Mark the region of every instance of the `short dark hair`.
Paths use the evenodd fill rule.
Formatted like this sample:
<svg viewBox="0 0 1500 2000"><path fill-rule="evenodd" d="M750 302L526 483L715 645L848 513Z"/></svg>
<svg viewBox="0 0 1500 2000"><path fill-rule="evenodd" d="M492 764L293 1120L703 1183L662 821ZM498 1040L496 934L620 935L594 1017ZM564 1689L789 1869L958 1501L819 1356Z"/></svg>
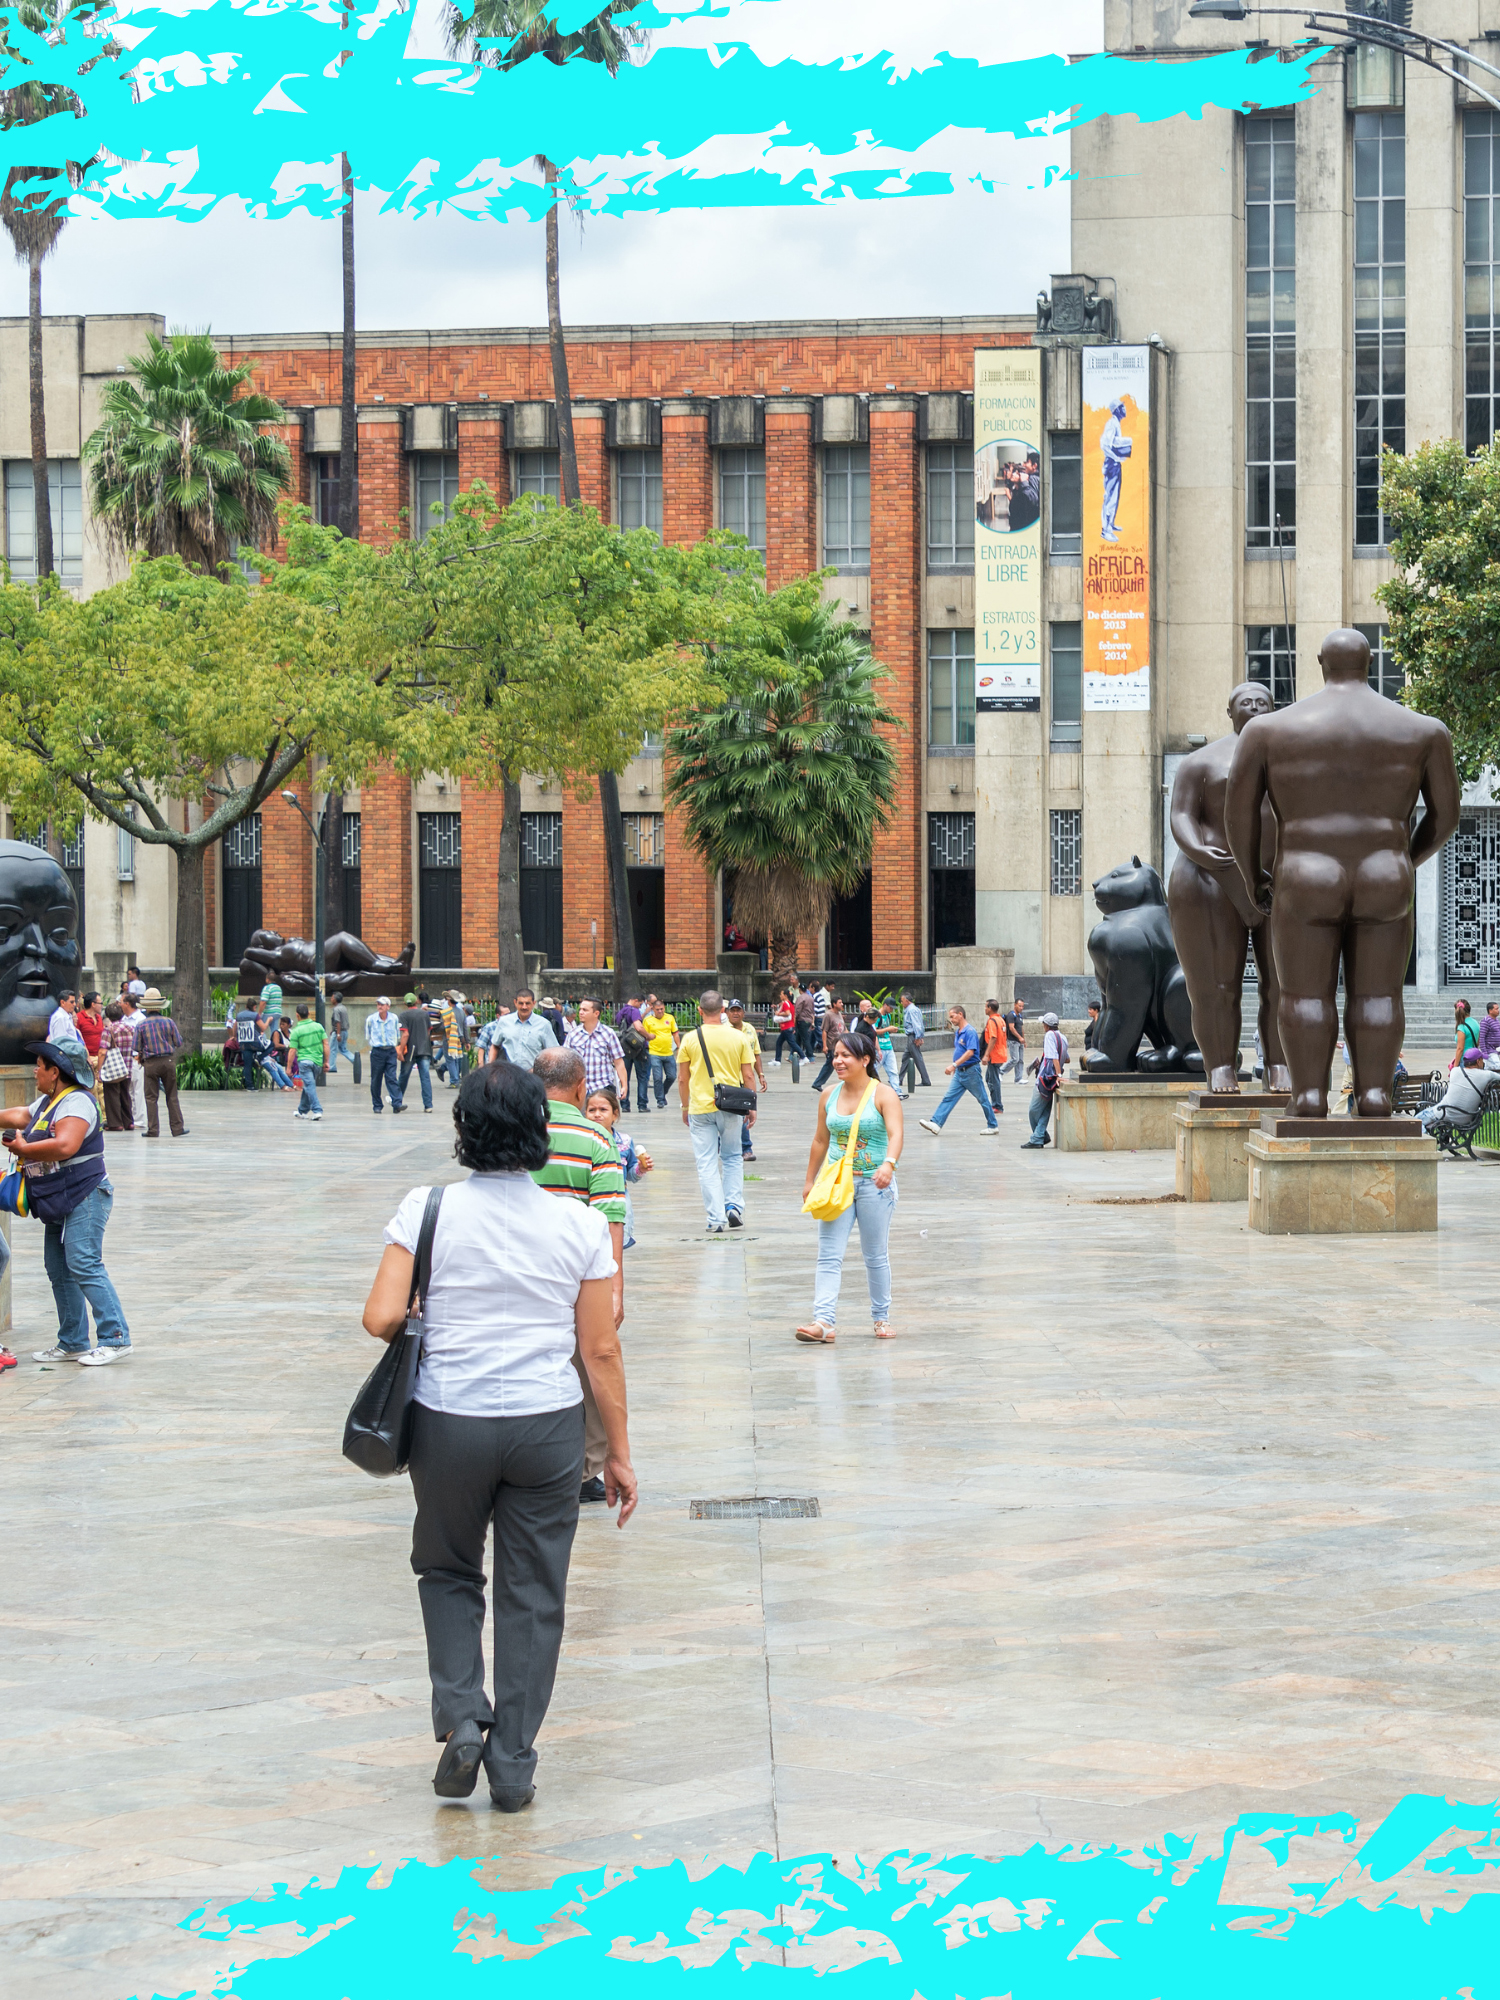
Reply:
<svg viewBox="0 0 1500 2000"><path fill-rule="evenodd" d="M1087 1004L1087 1010L1092 1013L1098 1013L1102 1011L1100 1002L1096 1000L1090 1000Z"/></svg>
<svg viewBox="0 0 1500 2000"><path fill-rule="evenodd" d="M70 989L62 992L59 998L59 1004L70 999L76 1000L78 996L75 992Z"/></svg>
<svg viewBox="0 0 1500 2000"><path fill-rule="evenodd" d="M993 1013L999 1011L1000 1003L997 999L986 999L986 1010Z"/></svg>
<svg viewBox="0 0 1500 2000"><path fill-rule="evenodd" d="M299 1003L296 1012L299 1020L306 1019L309 1015L310 1010L308 1003Z"/></svg>
<svg viewBox="0 0 1500 2000"><path fill-rule="evenodd" d="M92 990L85 994L83 1003L86 1008L92 1008L96 1002L100 999L100 993L96 990Z"/></svg>
<svg viewBox="0 0 1500 2000"><path fill-rule="evenodd" d="M499 1063L470 1070L460 1086L453 1112L456 1137L454 1152L460 1164L476 1172L536 1172L546 1165L549 1154L547 1097L539 1078L511 1063Z"/></svg>
<svg viewBox="0 0 1500 2000"><path fill-rule="evenodd" d="M535 994L530 988L524 988L519 990L515 996L517 1001L522 998L526 998L530 999L535 1003Z"/></svg>
<svg viewBox="0 0 1500 2000"><path fill-rule="evenodd" d="M592 1099L603 1096L610 1104L616 1116L620 1115L621 1106L617 1088L606 1085L596 1087L587 1091L585 1101L585 1107Z"/></svg>
<svg viewBox="0 0 1500 2000"><path fill-rule="evenodd" d="M124 1009L120 1002L117 1000L110 1003L105 1009L105 1018L112 1022L117 1022L124 1017Z"/></svg>

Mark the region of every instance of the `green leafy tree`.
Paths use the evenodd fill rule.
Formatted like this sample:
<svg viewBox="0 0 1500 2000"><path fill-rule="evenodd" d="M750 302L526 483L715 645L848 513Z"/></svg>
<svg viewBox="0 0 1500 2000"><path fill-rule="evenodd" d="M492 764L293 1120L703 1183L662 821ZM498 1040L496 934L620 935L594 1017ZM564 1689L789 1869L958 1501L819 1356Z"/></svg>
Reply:
<svg viewBox="0 0 1500 2000"><path fill-rule="evenodd" d="M36 576L40 579L54 573L55 567L47 462L42 341L41 276L43 264L55 247L68 218L67 205L72 187L82 179L85 163L74 162L64 169L16 164L7 171L0 195L0 224L9 236L18 262L28 270L28 364L30 435L35 521ZM36 125L55 115L82 117L84 107L75 92L28 78L0 93L0 130ZM15 11L19 23L32 34L43 36L88 21L104 10L105 0L21 0ZM0 18L0 72L22 60L7 46L4 21ZM113 42L79 69L85 75L102 56L120 53Z"/></svg>
<svg viewBox="0 0 1500 2000"><path fill-rule="evenodd" d="M556 25L556 0L472 0L472 6L454 5L449 8L448 37L451 50L505 71L538 56L558 66L575 59L603 65L612 77L645 40L645 31L623 20L640 0L613 0L578 29L562 34ZM560 303L558 168L548 157L538 154L536 164L554 195L545 219L545 269L551 367L558 427L560 487L565 506L578 506L581 500L565 338ZM639 984L631 914L626 853L616 771L612 767L596 773L611 899L616 997L624 997ZM500 869L519 877L519 772L500 773L503 799Z"/></svg>
<svg viewBox="0 0 1500 2000"><path fill-rule="evenodd" d="M897 759L882 730L899 727L899 718L878 699L882 671L865 641L818 599L818 578L787 585L769 598L758 654L745 664L748 679L727 704L694 714L667 734L673 760L667 794L684 808L688 838L709 867L735 873L735 919L748 933L771 939L773 976L782 981L798 969L798 936L821 930L836 896L852 892L871 863L877 830L888 822L895 793Z"/></svg>
<svg viewBox="0 0 1500 2000"><path fill-rule="evenodd" d="M0 587L0 786L22 826L73 829L84 814L108 821L147 845L165 847L176 859L175 1015L189 1047L199 1046L204 1001L203 858L217 840L295 778L315 750L325 759L324 784L357 783L384 756L415 769L428 761L429 719L422 708L399 697L384 618L389 607L358 544L341 544L314 569L274 565L263 588L219 582L173 557L138 562L130 578L80 603L58 588Z"/></svg>
<svg viewBox="0 0 1500 2000"><path fill-rule="evenodd" d="M264 549L275 535L278 509L291 481L291 454L285 441L264 427L287 422L286 412L272 399L250 388L254 363L227 366L208 333L174 333L164 340L148 335L148 352L130 360L130 376L110 382L103 394L101 423L84 444L94 517L105 538L122 557L140 550L153 557L176 555L189 567L219 579L241 546Z"/></svg>
<svg viewBox="0 0 1500 2000"><path fill-rule="evenodd" d="M576 784L589 773L616 776L639 751L643 733L693 705L723 700L725 671L751 642L766 607L759 556L737 537L715 535L693 548L665 547L646 529L622 534L604 525L595 511L523 499L502 510L480 484L457 501L451 518L418 542L397 542L383 559L390 572L386 627L401 630L401 693L427 715L419 739L432 767L458 771L491 787L522 770ZM504 820L512 842L498 869L498 928L502 993L525 981L520 931L518 813L508 803Z"/></svg>
<svg viewBox="0 0 1500 2000"><path fill-rule="evenodd" d="M1500 763L1500 444L1493 443L1468 456L1458 440L1426 444L1403 457L1387 451L1383 460L1381 506L1387 518L1395 574L1374 593L1389 615L1388 649L1407 677L1402 699L1410 706L1441 719L1451 730L1460 776L1470 781L1487 765Z"/></svg>

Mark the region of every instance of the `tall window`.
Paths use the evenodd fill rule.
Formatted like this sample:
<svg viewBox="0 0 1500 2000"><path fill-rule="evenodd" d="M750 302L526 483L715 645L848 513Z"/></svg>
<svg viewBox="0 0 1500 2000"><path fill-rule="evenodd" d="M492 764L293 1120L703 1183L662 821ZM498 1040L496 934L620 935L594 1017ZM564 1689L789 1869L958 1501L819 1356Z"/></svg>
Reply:
<svg viewBox="0 0 1500 2000"><path fill-rule="evenodd" d="M252 934L262 925L262 819L256 812L226 831L222 845L222 931L224 964L237 968Z"/></svg>
<svg viewBox="0 0 1500 2000"><path fill-rule="evenodd" d="M1050 814L1050 891L1053 896L1081 896L1082 890L1081 809L1053 809Z"/></svg>
<svg viewBox="0 0 1500 2000"><path fill-rule="evenodd" d="M341 857L344 930L356 936L362 935L362 817L360 813L345 811L342 816Z"/></svg>
<svg viewBox="0 0 1500 2000"><path fill-rule="evenodd" d="M1246 193L1246 390L1247 546L1275 547L1279 536L1282 545L1294 546L1296 509L1295 360L1295 152L1292 116L1251 118L1245 125Z"/></svg>
<svg viewBox="0 0 1500 2000"><path fill-rule="evenodd" d="M743 536L754 547L764 553L766 548L765 479L765 455L763 449L726 449L719 454L720 488L720 524L723 529Z"/></svg>
<svg viewBox="0 0 1500 2000"><path fill-rule="evenodd" d="M1405 451L1405 153L1404 114L1396 112L1360 112L1354 118L1355 305L1355 544L1380 547L1386 540L1385 523L1379 509L1380 457L1382 447Z"/></svg>
<svg viewBox="0 0 1500 2000"><path fill-rule="evenodd" d="M1500 356L1497 352L1497 333L1500 329L1497 294L1500 277L1500 116L1489 110L1469 110L1464 119L1465 336L1466 361L1465 445L1470 454L1489 443L1500 426Z"/></svg>
<svg viewBox="0 0 1500 2000"><path fill-rule="evenodd" d="M128 881L133 882L135 877L136 837L121 827L117 827L117 879L123 882ZM130 816L133 820L136 815L132 807Z"/></svg>
<svg viewBox="0 0 1500 2000"><path fill-rule="evenodd" d="M462 965L462 830L460 813L419 813L418 818L419 870L419 934L422 966L455 967Z"/></svg>
<svg viewBox="0 0 1500 2000"><path fill-rule="evenodd" d="M973 485L973 447L962 444L940 444L927 447L927 559L930 567L969 567L973 564L975 519Z"/></svg>
<svg viewBox="0 0 1500 2000"><path fill-rule="evenodd" d="M619 504L619 525L624 529L647 528L660 535L662 528L662 455L659 449L621 450L617 455L617 473Z"/></svg>
<svg viewBox="0 0 1500 2000"><path fill-rule="evenodd" d="M929 706L928 744L931 748L972 747L975 739L975 672L974 633L971 629L928 631Z"/></svg>
<svg viewBox="0 0 1500 2000"><path fill-rule="evenodd" d="M412 539L419 540L446 519L459 490L458 458L456 454L423 453L414 456L416 504L412 528ZM441 508L441 513L434 512L434 508Z"/></svg>
<svg viewBox="0 0 1500 2000"><path fill-rule="evenodd" d="M520 894L523 949L541 954L546 965L561 964L563 944L562 912L562 813L522 813L520 823Z"/></svg>
<svg viewBox="0 0 1500 2000"><path fill-rule="evenodd" d="M319 524L328 527L337 526L340 471L340 456L335 454L320 456L313 460L313 501L316 518Z"/></svg>
<svg viewBox="0 0 1500 2000"><path fill-rule="evenodd" d="M1295 669L1296 627L1252 626L1246 628L1245 678L1270 689L1276 708L1290 705L1295 700Z"/></svg>
<svg viewBox="0 0 1500 2000"><path fill-rule="evenodd" d="M824 563L842 568L868 568L870 558L870 509L869 456L868 447L826 447L824 453Z"/></svg>
<svg viewBox="0 0 1500 2000"><path fill-rule="evenodd" d="M532 451L516 453L516 495L534 494L540 497L561 498L559 456L557 451Z"/></svg>
<svg viewBox="0 0 1500 2000"><path fill-rule="evenodd" d="M48 479L55 571L62 583L77 586L82 584L83 526L81 470L78 460L49 460ZM36 530L32 468L29 460L7 460L4 469L5 552L14 582L36 580Z"/></svg>
<svg viewBox="0 0 1500 2000"><path fill-rule="evenodd" d="M929 815L929 954L943 948L975 944L975 815L971 812L948 812Z"/></svg>
<svg viewBox="0 0 1500 2000"><path fill-rule="evenodd" d="M1082 493L1081 431L1052 432L1050 439L1050 553L1055 556L1081 555Z"/></svg>
<svg viewBox="0 0 1500 2000"><path fill-rule="evenodd" d="M1360 624L1354 628L1368 641L1370 648L1370 661L1367 681L1373 690L1393 700L1399 700L1404 683L1404 675L1388 649L1389 629L1385 624Z"/></svg>
<svg viewBox="0 0 1500 2000"><path fill-rule="evenodd" d="M1053 749L1076 750L1081 746L1082 686L1082 657L1081 622L1061 620L1050 625L1051 705L1050 742Z"/></svg>

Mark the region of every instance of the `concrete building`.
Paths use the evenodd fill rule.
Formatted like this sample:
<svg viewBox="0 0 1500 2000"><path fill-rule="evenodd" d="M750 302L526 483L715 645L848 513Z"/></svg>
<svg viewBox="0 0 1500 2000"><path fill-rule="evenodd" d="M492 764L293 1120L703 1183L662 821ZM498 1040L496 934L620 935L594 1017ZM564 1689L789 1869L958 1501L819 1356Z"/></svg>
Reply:
<svg viewBox="0 0 1500 2000"><path fill-rule="evenodd" d="M1170 866L1164 802L1179 756L1225 727L1224 701L1241 678L1262 679L1282 704L1321 685L1315 653L1328 628L1355 623L1371 637L1376 683L1395 693L1375 588L1389 573L1377 500L1379 448L1454 436L1486 442L1500 413L1500 118L1463 86L1384 50L1328 50L1313 63L1314 92L1292 110L1093 122L1074 135L1073 256L1037 314L942 320L576 328L569 345L584 496L610 519L687 540L716 525L741 529L764 549L771 582L829 564L832 595L872 638L900 716L901 802L863 890L840 907L817 949L828 967L918 969L945 942L1013 947L1023 981L1085 976L1090 880L1133 854ZM423 530L431 509L480 476L502 495L557 491L556 425L543 331L362 334L358 362L362 532L373 541ZM415 937L420 965L493 965L495 797L437 776L414 787L387 773L346 801L345 891L369 942L390 951ZM1041 350L1040 699L996 713L975 702L975 354L989 348ZM1143 350L1150 381L1149 699L1126 713L1087 700L1082 378L1090 349L1121 343ZM649 740L622 780L640 963L663 968L708 965L723 932L723 891L690 856L663 796L660 746ZM559 966L601 966L612 945L597 805L526 781L522 832L527 943ZM1500 984L1500 806L1487 783L1469 789L1461 834L1419 877L1415 987ZM76 478L76 455L104 378L159 320L49 321L48 388L66 578L86 590L103 576ZM302 823L279 800L226 846L209 883L209 958L229 963L256 920L305 933L312 922L312 867ZM338 335L228 337L224 344L289 411L296 493L331 517L340 441ZM93 827L82 860L89 942L171 962L168 863ZM1184 0L1106 0L1107 47L1176 58L1257 44L1270 64L1307 32L1301 19L1190 23ZM24 326L0 321L0 416L8 552L17 575L28 559ZM1422 26L1494 53L1500 0L1422 0Z"/></svg>

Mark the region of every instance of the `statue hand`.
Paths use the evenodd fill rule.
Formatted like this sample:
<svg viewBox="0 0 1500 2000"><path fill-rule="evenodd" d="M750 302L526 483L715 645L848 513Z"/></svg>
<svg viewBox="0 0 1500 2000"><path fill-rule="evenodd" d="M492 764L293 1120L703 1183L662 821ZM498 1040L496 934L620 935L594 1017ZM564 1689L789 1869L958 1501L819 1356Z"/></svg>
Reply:
<svg viewBox="0 0 1500 2000"><path fill-rule="evenodd" d="M1204 843L1203 851L1210 865L1220 868L1235 866L1234 858L1228 848L1209 841Z"/></svg>
<svg viewBox="0 0 1500 2000"><path fill-rule="evenodd" d="M1273 893L1270 878L1262 878L1255 900L1257 908L1264 914L1269 915L1272 909L1272 901Z"/></svg>

